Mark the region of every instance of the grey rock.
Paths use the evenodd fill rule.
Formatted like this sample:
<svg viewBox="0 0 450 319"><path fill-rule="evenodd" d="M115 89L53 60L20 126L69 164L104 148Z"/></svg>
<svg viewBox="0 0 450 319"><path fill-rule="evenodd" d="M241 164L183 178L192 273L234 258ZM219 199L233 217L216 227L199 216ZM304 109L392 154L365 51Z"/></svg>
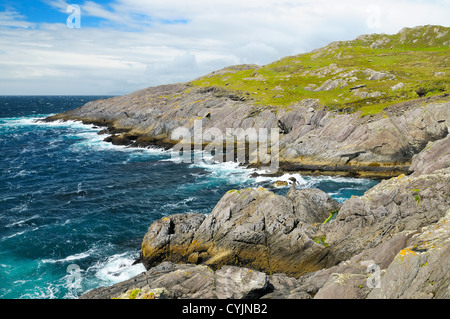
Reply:
<svg viewBox="0 0 450 319"><path fill-rule="evenodd" d="M79 108L49 118L48 120L79 120L105 126L118 133L106 139L117 144L145 147L155 145L170 148L177 144L183 136L176 134L181 127L192 133L196 120L201 121L203 133L210 129L219 130L225 137L226 130L235 128L252 129L266 128L280 130L283 134L280 141L280 163L287 162L294 165L287 170L334 172L344 172L350 175L367 174L380 177L391 177L407 171L413 156L421 151L428 143L444 138L448 133L450 114L449 102L435 103L431 97L389 107L389 119L378 115L369 122L358 114L340 114L322 109L318 100L306 99L283 110L256 106L238 92L233 92L215 87L192 88L187 83L153 87L124 96L90 102ZM337 77L328 80L314 90L329 90L347 84L347 80ZM389 74L368 69L364 71L369 78L389 77ZM318 71L320 74L342 72L339 68L330 66ZM379 92L358 92L356 94L373 97L380 96ZM345 154L359 154L354 157L346 157ZM205 143L211 142L204 133ZM244 158L239 158L240 162L246 162ZM308 110L312 107L314 112Z"/></svg>
<svg viewBox="0 0 450 319"><path fill-rule="evenodd" d="M108 287L103 287L91 290L80 297L82 299L101 299L122 298L126 297L129 292L135 290L143 290L149 292L156 291L163 292L168 298L175 299L251 299L258 298L273 291L273 287L269 284L268 277L265 273L260 272L246 268L227 266L215 271L208 267L203 265L177 264L168 262L164 262L127 281Z"/></svg>
<svg viewBox="0 0 450 319"><path fill-rule="evenodd" d="M450 167L450 134L446 138L433 142L429 142L423 151L418 154L414 155L410 169L415 177L423 174L427 174L431 173L436 170L444 168Z"/></svg>
<svg viewBox="0 0 450 319"><path fill-rule="evenodd" d="M267 293L269 289L269 284L267 274L249 269L231 266L225 266L215 272L215 289L217 298L222 299L256 299Z"/></svg>
<svg viewBox="0 0 450 319"><path fill-rule="evenodd" d="M414 176L402 176L383 181L365 193L364 196L351 198L344 203L335 220L322 226L322 230L326 237L327 243L332 246L331 253L335 258L342 260L348 259L364 250L378 246L400 232L414 231L437 221L445 215L450 204L450 169L444 169L426 175Z"/></svg>
<svg viewBox="0 0 450 319"><path fill-rule="evenodd" d="M328 218L331 212L338 209L340 205L321 190L296 190L292 188L287 196L277 195L263 188L257 189L233 190L224 195L210 214L188 232L177 234L177 229L187 228L175 225L171 228L176 231L172 234L166 230L169 226L161 227L166 221L157 221L150 228L143 241L141 253L141 259L147 268L155 266L162 259L177 262L186 262L206 264L217 270L225 265L243 266L271 273L282 272L291 276L298 276L305 272L320 269L321 265L317 261L324 252L325 247L315 242L317 228L314 224L321 223ZM189 218L183 219L176 217L173 222L185 223Z"/></svg>
<svg viewBox="0 0 450 319"><path fill-rule="evenodd" d="M447 136L450 116L450 103L429 104L423 108L412 108L398 115L392 115L388 118L378 118L368 122L363 121L359 115L346 115L326 116L327 113L315 112L316 121L309 125L305 122L296 121L300 124L298 128L293 127L289 134L283 136L280 142L280 152L282 168L286 170L308 170L309 165L312 171L319 169L323 171L364 171L368 177L372 171L374 175L382 176L383 172L389 177L395 176L408 171L413 156L423 150L428 142L442 139ZM283 117L288 118L288 113ZM285 160L287 165L283 166Z"/></svg>
<svg viewBox="0 0 450 319"><path fill-rule="evenodd" d="M291 187L289 191L285 196L293 202L295 213L301 222L311 224L324 222L329 217L331 212L335 212L339 209L341 205L324 192L318 189L310 189L298 190L293 187Z"/></svg>
<svg viewBox="0 0 450 319"><path fill-rule="evenodd" d="M339 79L330 79L328 80L327 80L319 87L314 90L314 92L325 91L329 91L338 88L347 83L343 80Z"/></svg>
<svg viewBox="0 0 450 319"><path fill-rule="evenodd" d="M391 90L394 91L402 88L406 85L402 82L399 83L391 87Z"/></svg>
<svg viewBox="0 0 450 319"><path fill-rule="evenodd" d="M365 281L367 280L365 275L355 274L341 274L333 273L325 284L317 293L313 299L363 299L367 294L367 289L363 289Z"/></svg>
<svg viewBox="0 0 450 319"><path fill-rule="evenodd" d="M429 299L433 298L440 299L450 299L450 279L448 275L450 272L450 209L448 209L447 214L436 223L425 227L412 237L409 246L399 252L393 261L386 270L381 280L379 288L375 288L368 294L367 298L372 299L405 299Z"/></svg>

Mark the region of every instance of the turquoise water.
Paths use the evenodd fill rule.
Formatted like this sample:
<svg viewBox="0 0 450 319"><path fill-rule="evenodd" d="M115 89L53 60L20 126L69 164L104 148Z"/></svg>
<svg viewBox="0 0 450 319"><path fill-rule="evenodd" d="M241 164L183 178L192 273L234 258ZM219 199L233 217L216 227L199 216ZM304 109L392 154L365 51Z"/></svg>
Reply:
<svg viewBox="0 0 450 319"><path fill-rule="evenodd" d="M0 145L2 153L0 185L0 298L75 298L84 292L96 287L113 284L128 279L144 270L142 265L133 263L138 256L142 239L152 221L171 214L192 212L208 214L228 189L270 185L273 181L294 176L299 182L298 188L318 187L341 202L353 195L360 195L378 182L372 180L323 177L303 177L299 175L286 175L281 178L251 178L252 171L243 169L233 163L215 164L179 164L171 160L170 152L157 149L140 149L115 146L103 141L105 135L98 135L99 128L75 122L44 123L39 121L49 115L80 106L99 97L49 97L0 97ZM73 282L73 274L68 271L74 265L78 267L80 276L79 281ZM287 188L274 190L285 194Z"/></svg>

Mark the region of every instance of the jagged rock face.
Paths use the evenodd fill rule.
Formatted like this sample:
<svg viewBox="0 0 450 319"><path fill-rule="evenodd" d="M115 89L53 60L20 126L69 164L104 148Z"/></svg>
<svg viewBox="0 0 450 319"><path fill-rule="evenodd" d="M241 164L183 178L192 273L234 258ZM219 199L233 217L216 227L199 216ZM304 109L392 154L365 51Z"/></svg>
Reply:
<svg viewBox="0 0 450 319"><path fill-rule="evenodd" d="M436 171L431 174L417 176L402 176L383 181L365 193L364 196L351 198L344 203L335 220L323 226L322 230L326 235L326 241L331 247L331 255L341 261L350 258L366 249L375 247L400 232L413 232L431 223L435 223L446 214L450 203L450 169Z"/></svg>
<svg viewBox="0 0 450 319"><path fill-rule="evenodd" d="M450 271L450 208L446 215L436 223L423 228L409 240L408 247L401 250L386 270L381 280L379 289L374 289L368 294L367 298L372 299L396 299L400 298L427 299L435 298L440 299L450 299L450 279L448 275Z"/></svg>
<svg viewBox="0 0 450 319"><path fill-rule="evenodd" d="M412 164L410 167L410 171L412 171L414 176L418 176L422 174L428 174L436 170L448 167L450 167L450 134L446 138L434 142L430 142L423 151L413 157Z"/></svg>
<svg viewBox="0 0 450 319"><path fill-rule="evenodd" d="M319 192L307 190L301 191L292 189L285 197L261 190L234 191L225 195L211 214L204 218L194 235L189 235L190 244L178 249L176 245L165 257L169 260L181 260L178 252L183 251L189 262L201 262L216 268L229 264L254 268L268 272L272 271L298 277L293 287L287 284L285 278L279 288L267 294L264 298L303 298L307 296L317 298L376 298L388 296L395 298L399 296L440 297L444 296L448 282L442 275L448 272L448 230L446 226L450 204L450 168L426 175L416 176L402 176L384 181L360 197L354 197L344 203L335 220L322 224L326 214L335 207L331 200ZM367 286L370 276L366 262L371 262L383 271L379 276L388 275L390 282L395 282L404 271L403 256L415 258L413 264L425 264L428 260L440 268L429 267L425 275L425 269L418 269L407 279L417 287L415 291L406 292L408 285L397 287L397 292L387 287L387 279L381 283L383 288ZM432 289L425 289L424 279L429 275L434 278ZM152 238L148 237L143 242L143 250L151 247ZM327 248L313 241L320 236ZM440 230L434 236L430 229ZM261 216L262 210L267 212ZM313 211L319 214L314 216Z"/></svg>
<svg viewBox="0 0 450 319"><path fill-rule="evenodd" d="M248 101L231 98L229 93L217 89L193 88L187 93L188 85L178 84L147 89L122 97L90 102L81 108L57 115L51 119L76 119L112 127L112 135L105 140L116 144L140 146L159 145L170 147L179 142L182 137L176 135L176 129L183 127L193 132L195 120L200 121L204 133L211 129L220 131L225 139L227 129L271 129L280 131L279 155L282 169L287 170L312 172L319 171L326 173L341 172L352 175L379 176L390 177L407 172L413 156L421 151L428 143L447 137L450 115L450 102L442 103L430 103L420 107L420 101L409 103L405 111L398 114L391 114L387 119L381 116L368 120L356 114L337 114L323 109L317 100L306 99L286 110L258 109ZM216 137L208 134L202 134L204 144L214 142Z"/></svg>
<svg viewBox="0 0 450 319"><path fill-rule="evenodd" d="M301 109L294 111L284 116L289 128L293 117L298 126L291 129L289 133L283 137L280 143L280 149L281 161L288 162L284 169L301 170L309 166L313 169L323 167L334 167L338 170L360 170L368 172L372 171L393 171L393 175L398 175L409 167L413 155L419 153L429 141L439 140L447 136L450 116L450 103L438 103L429 105L423 108L416 108L409 110L402 114L367 122L356 115L338 115L333 117L330 113L322 112L308 113Z"/></svg>
<svg viewBox="0 0 450 319"><path fill-rule="evenodd" d="M142 243L141 258L147 269L153 267L163 259L178 262L202 263L217 269L224 265L244 265L270 273L283 272L291 275L298 276L305 272L316 270L322 266L315 260L324 253L325 246L315 242L316 225L326 220L332 212L338 210L341 205L319 189L309 190L296 190L292 188L286 196L277 195L260 187L260 189L235 190L227 192L208 216L194 214L169 216L152 224Z"/></svg>

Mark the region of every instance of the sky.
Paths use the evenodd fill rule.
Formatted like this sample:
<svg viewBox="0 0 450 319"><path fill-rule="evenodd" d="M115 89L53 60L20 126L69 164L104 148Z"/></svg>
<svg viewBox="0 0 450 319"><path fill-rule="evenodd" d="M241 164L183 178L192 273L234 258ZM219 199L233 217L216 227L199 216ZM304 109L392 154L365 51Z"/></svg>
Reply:
<svg viewBox="0 0 450 319"><path fill-rule="evenodd" d="M227 66L247 63L264 65L286 56L309 52L335 41L351 40L362 34L377 33L395 34L403 28L427 24L450 26L450 0L379 0L367 1L345 0L115 0L86 1L82 0L0 0L0 95L122 95L152 86L189 81Z"/></svg>

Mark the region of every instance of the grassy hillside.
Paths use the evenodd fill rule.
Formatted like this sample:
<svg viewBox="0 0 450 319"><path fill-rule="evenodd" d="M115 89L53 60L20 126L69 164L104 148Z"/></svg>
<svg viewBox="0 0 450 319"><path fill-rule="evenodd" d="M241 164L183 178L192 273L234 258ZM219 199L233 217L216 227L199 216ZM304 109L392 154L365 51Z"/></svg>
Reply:
<svg viewBox="0 0 450 319"><path fill-rule="evenodd" d="M360 110L362 116L379 113L392 104L421 97L437 95L450 91L450 28L439 26L424 26L413 28L405 28L395 35L375 34L361 36L351 41L335 42L323 48L304 54L288 57L261 67L256 65L245 65L229 67L192 81L192 85L198 87L212 87L232 92L239 98L252 101L258 108L291 108L301 100L310 98L319 100L324 107L342 112L355 112Z"/></svg>

